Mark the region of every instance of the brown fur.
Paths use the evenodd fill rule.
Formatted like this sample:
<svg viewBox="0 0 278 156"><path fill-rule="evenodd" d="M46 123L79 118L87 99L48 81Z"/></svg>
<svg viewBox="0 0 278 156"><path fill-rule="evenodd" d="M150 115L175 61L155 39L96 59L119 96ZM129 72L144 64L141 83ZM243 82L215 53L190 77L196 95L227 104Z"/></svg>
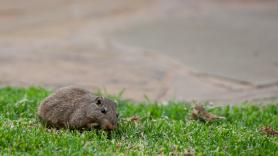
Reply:
<svg viewBox="0 0 278 156"><path fill-rule="evenodd" d="M88 91L84 89L76 87L65 87L58 90L49 96L42 102L38 108L38 115L42 122L49 126L59 128L84 129L89 129L97 127L110 130L116 128L117 121L116 104L112 101L108 99L102 97L98 97L93 95Z"/></svg>

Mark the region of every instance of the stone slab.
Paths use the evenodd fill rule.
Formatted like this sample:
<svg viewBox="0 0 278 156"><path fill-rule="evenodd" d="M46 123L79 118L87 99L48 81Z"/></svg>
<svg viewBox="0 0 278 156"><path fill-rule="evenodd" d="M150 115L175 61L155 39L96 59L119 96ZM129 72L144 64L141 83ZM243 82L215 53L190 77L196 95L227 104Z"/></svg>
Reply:
<svg viewBox="0 0 278 156"><path fill-rule="evenodd" d="M130 1L126 0L114 1L91 0L71 1L61 0L37 1L33 0L21 2L15 0L7 1L1 1L0 11L0 86L14 85L21 86L37 85L53 89L68 85L80 85L94 91L100 89L112 94L118 93L124 89L124 98L143 101L146 95L151 99L164 101L173 99L182 100L208 100L221 103L234 102L250 99L261 99L278 95L278 84L258 85L244 83L240 80L235 81L233 77L218 76L210 71L202 71L193 64L184 63L183 53L173 53L169 55L162 49L150 50L145 44L138 47L123 43L123 39L118 41L118 36L114 38L116 32L125 32L134 29L134 25L145 23L149 21L158 21L166 16L183 19L185 13L195 26L193 15L197 12L208 12L210 7L204 1L178 0L169 1L145 0L136 0ZM173 41L180 34L181 39L186 39L183 34L178 33L180 28L177 28L177 36L172 34ZM211 62L219 61L218 57L208 57ZM157 31L165 30L164 26L157 26ZM204 55L196 53L191 56L197 58ZM213 10L218 9L223 7L216 6ZM161 44L166 41L161 37ZM209 18L219 17L217 14ZM196 36L196 42L201 38ZM173 49L173 44L168 46ZM196 16L197 20L202 16ZM216 42L212 40L212 46ZM231 45L223 45L224 48ZM266 17L272 16L267 13ZM131 37L131 41L135 39ZM193 45L197 45L191 41Z"/></svg>
<svg viewBox="0 0 278 156"><path fill-rule="evenodd" d="M278 83L278 5L266 8L224 9L220 8L190 15L180 15L170 16L152 21L138 24L122 31L118 31L113 34L112 39L119 43L143 49L150 49L173 58L181 62L186 66L191 67L195 72L205 73L233 80L253 84L259 86Z"/></svg>

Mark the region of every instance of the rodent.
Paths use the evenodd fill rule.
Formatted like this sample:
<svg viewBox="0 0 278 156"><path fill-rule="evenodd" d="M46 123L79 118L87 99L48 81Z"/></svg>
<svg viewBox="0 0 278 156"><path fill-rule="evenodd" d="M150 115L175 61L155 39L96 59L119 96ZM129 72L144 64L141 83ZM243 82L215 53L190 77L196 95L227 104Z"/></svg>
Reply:
<svg viewBox="0 0 278 156"><path fill-rule="evenodd" d="M114 130L117 126L117 122L118 114L116 110L116 103L108 99L101 96L95 96L90 92L82 88L76 87L64 87L59 89L44 99L39 106L37 114L40 120L48 126L59 128L82 129L86 129L99 128L107 130Z"/></svg>

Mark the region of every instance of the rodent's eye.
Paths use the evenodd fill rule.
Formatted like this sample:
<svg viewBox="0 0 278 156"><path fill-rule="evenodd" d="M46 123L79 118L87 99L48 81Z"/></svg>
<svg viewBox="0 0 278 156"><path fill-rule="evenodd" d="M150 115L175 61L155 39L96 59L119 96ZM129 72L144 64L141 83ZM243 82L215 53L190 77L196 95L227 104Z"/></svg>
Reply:
<svg viewBox="0 0 278 156"><path fill-rule="evenodd" d="M96 100L96 104L98 105L102 104L102 102L104 98L101 96L102 97L97 97Z"/></svg>
<svg viewBox="0 0 278 156"><path fill-rule="evenodd" d="M104 114L108 113L107 112L107 108L105 107L103 108L101 108L101 112Z"/></svg>
<svg viewBox="0 0 278 156"><path fill-rule="evenodd" d="M118 118L119 117L119 113L116 113L116 117Z"/></svg>

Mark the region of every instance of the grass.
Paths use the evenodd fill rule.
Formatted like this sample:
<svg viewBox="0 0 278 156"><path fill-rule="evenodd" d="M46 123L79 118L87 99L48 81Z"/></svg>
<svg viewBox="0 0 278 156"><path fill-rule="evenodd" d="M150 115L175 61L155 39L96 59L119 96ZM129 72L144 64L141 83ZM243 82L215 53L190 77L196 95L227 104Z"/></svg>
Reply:
<svg viewBox="0 0 278 156"><path fill-rule="evenodd" d="M227 120L209 123L205 123L190 120L189 116L192 109L188 103L172 101L167 105L161 105L155 102L147 101L135 104L130 101L121 100L118 96L111 97L118 103L118 109L120 113L120 119L118 128L111 133L95 130L82 132L63 129L61 130L47 129L40 124L36 117L36 109L41 100L49 94L46 89L33 87L27 88L15 88L7 87L0 89L0 155L112 155L155 155L162 154L167 155L172 154L174 155L183 154L186 149L190 149L194 151L195 155L278 155L278 137L269 137L260 133L259 127L263 125L269 125L277 129L278 127L278 105L273 103L265 106L257 106L250 104L242 104L239 106L229 106L214 108L210 108L209 111L221 116L225 116ZM127 118L135 115L140 116L139 122L131 122Z"/></svg>

